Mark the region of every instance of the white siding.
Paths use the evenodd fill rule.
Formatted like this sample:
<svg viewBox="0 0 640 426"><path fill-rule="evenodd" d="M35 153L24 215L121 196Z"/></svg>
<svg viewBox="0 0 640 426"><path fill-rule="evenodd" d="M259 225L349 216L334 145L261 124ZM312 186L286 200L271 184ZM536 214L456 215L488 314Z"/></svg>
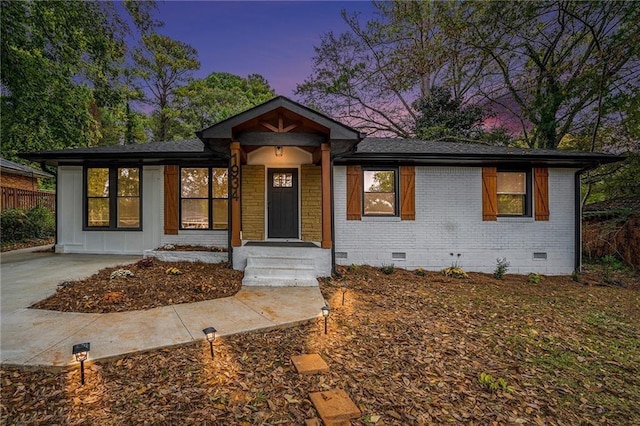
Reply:
<svg viewBox="0 0 640 426"><path fill-rule="evenodd" d="M416 167L416 221L402 221L397 218L364 218L360 221L346 221L346 167L339 166L334 168L335 238L336 264L391 265L411 269L420 267L431 270L440 270L456 262L467 271L493 272L496 266L496 259L504 257L510 262L509 273L570 274L574 268L574 169L549 169L549 191L550 221L536 221L532 218L499 218L496 222L482 221L481 167ZM547 260L534 259L533 252L546 253Z"/></svg>
<svg viewBox="0 0 640 426"><path fill-rule="evenodd" d="M162 230L162 218L161 213L162 199L160 189L163 184L162 166L143 167L142 182L142 223L143 231L83 231L83 169L79 166L60 166L58 170L58 190L57 223L58 239L56 247L56 252L71 253L89 253L142 254L144 250L158 247Z"/></svg>
<svg viewBox="0 0 640 426"><path fill-rule="evenodd" d="M90 253L143 254L144 250L151 250L165 244L179 244L227 247L227 231L180 230L178 235L164 235L164 170L162 166L143 166L143 175L142 207L143 213L142 231L83 231L83 170L81 166L60 166L58 170L58 204L57 209L58 241L55 251L66 253Z"/></svg>

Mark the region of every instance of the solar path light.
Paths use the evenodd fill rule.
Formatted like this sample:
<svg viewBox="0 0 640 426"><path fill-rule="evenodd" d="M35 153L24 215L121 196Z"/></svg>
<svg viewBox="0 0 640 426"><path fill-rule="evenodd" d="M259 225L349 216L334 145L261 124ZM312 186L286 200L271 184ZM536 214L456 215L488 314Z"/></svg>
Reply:
<svg viewBox="0 0 640 426"><path fill-rule="evenodd" d="M84 377L84 362L88 357L88 353L90 349L90 343L86 342L88 343L84 343L73 345L72 352L77 362L80 362L81 379L81 383L83 386L85 382Z"/></svg>
<svg viewBox="0 0 640 426"><path fill-rule="evenodd" d="M321 308L322 314L324 318L324 324L325 334L327 334L327 326L328 318L330 314L331 308L328 306L326 305Z"/></svg>
<svg viewBox="0 0 640 426"><path fill-rule="evenodd" d="M213 360L214 356L213 343L216 338L216 334L217 330L213 327L208 327L204 329L203 328L203 332L206 336L206 338L210 345L210 352Z"/></svg>

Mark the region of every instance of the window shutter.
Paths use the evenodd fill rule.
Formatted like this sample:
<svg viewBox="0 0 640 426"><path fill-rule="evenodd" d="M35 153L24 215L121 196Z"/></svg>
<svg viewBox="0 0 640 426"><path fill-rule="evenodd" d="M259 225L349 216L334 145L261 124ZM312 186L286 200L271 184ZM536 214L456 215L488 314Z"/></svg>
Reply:
<svg viewBox="0 0 640 426"><path fill-rule="evenodd" d="M535 202L534 206L535 210L535 221L549 221L548 180L548 168L534 168L534 184Z"/></svg>
<svg viewBox="0 0 640 426"><path fill-rule="evenodd" d="M362 172L360 166L347 166L347 220L361 220L362 204Z"/></svg>
<svg viewBox="0 0 640 426"><path fill-rule="evenodd" d="M400 215L402 220L415 220L416 213L415 212L415 167L411 166L400 167L400 200L401 208Z"/></svg>
<svg viewBox="0 0 640 426"><path fill-rule="evenodd" d="M166 165L164 168L164 235L177 235L179 218L178 212L179 199L178 195L179 183L179 170L178 166L170 165Z"/></svg>
<svg viewBox="0 0 640 426"><path fill-rule="evenodd" d="M496 221L498 212L497 209L497 171L495 167L484 167L482 170L482 207L483 221Z"/></svg>

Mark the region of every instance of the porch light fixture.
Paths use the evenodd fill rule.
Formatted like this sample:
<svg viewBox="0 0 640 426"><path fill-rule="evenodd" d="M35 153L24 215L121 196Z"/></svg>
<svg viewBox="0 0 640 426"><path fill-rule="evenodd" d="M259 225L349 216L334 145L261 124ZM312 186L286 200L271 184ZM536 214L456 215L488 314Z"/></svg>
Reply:
<svg viewBox="0 0 640 426"><path fill-rule="evenodd" d="M203 328L203 332L206 336L206 338L210 345L210 351L212 359L214 358L213 343L216 338L216 334L217 330L213 327L208 327L204 329Z"/></svg>
<svg viewBox="0 0 640 426"><path fill-rule="evenodd" d="M77 362L80 362L81 379L81 383L83 386L85 382L84 377L84 362L88 357L88 353L90 350L90 343L86 342L88 343L84 343L73 345L72 352Z"/></svg>
<svg viewBox="0 0 640 426"><path fill-rule="evenodd" d="M324 318L324 325L325 335L328 332L327 327L328 318L330 314L331 308L328 306L326 305L321 308L322 314Z"/></svg>
<svg viewBox="0 0 640 426"><path fill-rule="evenodd" d="M281 146L275 146L275 156L278 157L282 157L283 155L283 147Z"/></svg>

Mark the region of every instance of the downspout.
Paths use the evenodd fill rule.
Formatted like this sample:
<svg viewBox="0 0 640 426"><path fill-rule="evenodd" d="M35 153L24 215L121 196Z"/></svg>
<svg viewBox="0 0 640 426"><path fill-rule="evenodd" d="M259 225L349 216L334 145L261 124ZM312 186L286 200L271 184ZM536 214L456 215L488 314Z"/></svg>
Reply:
<svg viewBox="0 0 640 426"><path fill-rule="evenodd" d="M334 171L333 169L334 159L332 156L330 159L330 198L331 226L331 238L332 242L331 249L331 270L332 276L337 276L339 279L342 275L337 271L335 257L335 247L336 243L335 234L335 230L334 197Z"/></svg>
<svg viewBox="0 0 640 426"><path fill-rule="evenodd" d="M574 271L579 272L581 271L582 251L582 208L581 185L581 175L600 166L599 162L597 165L586 167L575 172L574 178L575 218L575 233L574 240L575 248Z"/></svg>

